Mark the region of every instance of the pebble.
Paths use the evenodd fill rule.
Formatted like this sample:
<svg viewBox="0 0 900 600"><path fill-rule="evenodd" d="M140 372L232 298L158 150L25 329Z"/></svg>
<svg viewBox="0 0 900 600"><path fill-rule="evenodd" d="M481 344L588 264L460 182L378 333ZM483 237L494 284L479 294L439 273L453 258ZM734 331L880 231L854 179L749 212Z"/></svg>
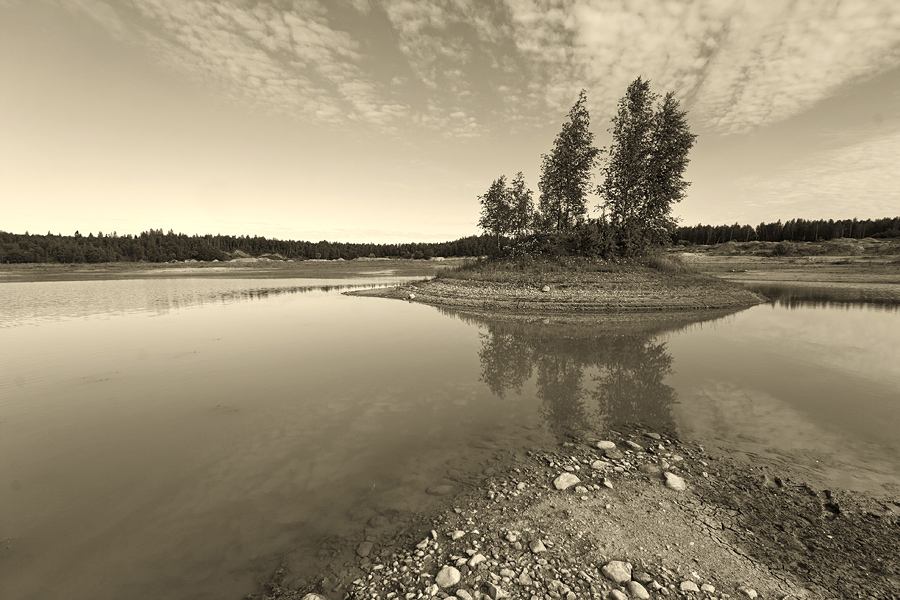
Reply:
<svg viewBox="0 0 900 600"><path fill-rule="evenodd" d="M602 574L607 578L617 583L622 583L630 580L632 572L632 564L622 561L611 561L603 566L601 570Z"/></svg>
<svg viewBox="0 0 900 600"><path fill-rule="evenodd" d="M576 484L580 483L580 479L572 473L564 472L555 479L553 483L554 487L558 490L564 490Z"/></svg>
<svg viewBox="0 0 900 600"><path fill-rule="evenodd" d="M467 564L468 564L469 568L473 568L486 561L487 559L483 554L477 553L470 558Z"/></svg>
<svg viewBox="0 0 900 600"><path fill-rule="evenodd" d="M461 580L461 572L454 567L446 565L438 572L435 578L435 583L441 588L447 588L455 585Z"/></svg>
<svg viewBox="0 0 900 600"><path fill-rule="evenodd" d="M535 540L530 543L530 548L533 553L537 554L546 551L546 547L541 540Z"/></svg>
<svg viewBox="0 0 900 600"><path fill-rule="evenodd" d="M358 547L356 551L357 555L362 558L369 556L373 547L373 542L363 541Z"/></svg>
<svg viewBox="0 0 900 600"><path fill-rule="evenodd" d="M638 598L642 600L647 600L651 597L649 593L642 584L635 581L628 581L626 584L626 589L629 595L635 598Z"/></svg>
<svg viewBox="0 0 900 600"><path fill-rule="evenodd" d="M546 285L544 285L541 289L542 292L550 292L551 290L550 286Z"/></svg>
<svg viewBox="0 0 900 600"><path fill-rule="evenodd" d="M677 491L684 491L687 486L683 478L680 477L669 472L664 472L665 481L665 485L670 488Z"/></svg>
<svg viewBox="0 0 900 600"><path fill-rule="evenodd" d="M684 581L679 584L679 589L684 592L699 592L700 590L695 582L689 581Z"/></svg>

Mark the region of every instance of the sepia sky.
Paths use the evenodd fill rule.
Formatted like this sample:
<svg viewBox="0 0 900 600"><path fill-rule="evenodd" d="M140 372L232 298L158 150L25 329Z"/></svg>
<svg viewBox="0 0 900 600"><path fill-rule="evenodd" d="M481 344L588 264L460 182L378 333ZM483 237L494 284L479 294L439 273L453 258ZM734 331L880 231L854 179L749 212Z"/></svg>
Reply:
<svg viewBox="0 0 900 600"><path fill-rule="evenodd" d="M691 154L688 197L674 209L684 224L757 223L795 218L873 218L900 215L900 8L895 0L646 0L0 0L0 230L19 233L135 233L152 228L188 233L250 234L289 239L371 242L442 241L477 233L478 198L496 177L522 171L536 198L540 163L583 87L598 145L608 145L609 120L628 84L639 75L650 80L654 92L675 91L699 140Z"/></svg>

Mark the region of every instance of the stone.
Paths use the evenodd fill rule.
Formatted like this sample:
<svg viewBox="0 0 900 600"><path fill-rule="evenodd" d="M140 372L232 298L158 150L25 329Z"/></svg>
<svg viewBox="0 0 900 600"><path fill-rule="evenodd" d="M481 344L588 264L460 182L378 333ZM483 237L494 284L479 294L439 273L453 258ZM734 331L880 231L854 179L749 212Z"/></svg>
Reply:
<svg viewBox="0 0 900 600"><path fill-rule="evenodd" d="M454 486L447 484L438 484L440 485L431 486L426 489L426 493L430 495L441 496L449 494L454 491Z"/></svg>
<svg viewBox="0 0 900 600"><path fill-rule="evenodd" d="M644 587L641 583L634 581L628 581L626 584L626 590L631 597L637 598L641 600L647 600L651 597L649 593Z"/></svg>
<svg viewBox="0 0 900 600"><path fill-rule="evenodd" d="M748 598L752 600L758 597L757 592L753 589L747 586L743 586L738 589Z"/></svg>
<svg viewBox="0 0 900 600"><path fill-rule="evenodd" d="M473 568L486 561L486 557L480 553L477 553L470 558L467 564L468 564L469 568Z"/></svg>
<svg viewBox="0 0 900 600"><path fill-rule="evenodd" d="M647 572L638 570L633 572L632 578L636 581L643 584L647 584L653 581L653 577Z"/></svg>
<svg viewBox="0 0 900 600"><path fill-rule="evenodd" d="M649 463L640 466L639 469L641 472L650 475L658 475L663 471L659 466Z"/></svg>
<svg viewBox="0 0 900 600"><path fill-rule="evenodd" d="M616 449L615 443L608 441L598 441L595 445L596 448L603 451Z"/></svg>
<svg viewBox="0 0 900 600"><path fill-rule="evenodd" d="M508 542L513 543L517 541L518 537L517 533L513 531L508 531L505 537Z"/></svg>
<svg viewBox="0 0 900 600"><path fill-rule="evenodd" d="M694 582L690 581L684 581L680 583L679 588L682 592L699 592L700 590Z"/></svg>
<svg viewBox="0 0 900 600"><path fill-rule="evenodd" d="M607 597L611 600L628 600L627 595L619 590L613 590L609 592Z"/></svg>
<svg viewBox="0 0 900 600"><path fill-rule="evenodd" d="M677 491L684 491L687 487L687 486L683 478L680 477L669 472L664 472L665 481L665 485L670 488Z"/></svg>
<svg viewBox="0 0 900 600"><path fill-rule="evenodd" d="M443 589L454 586L460 581L461 577L460 571L453 567L445 564L438 573L435 578L435 582L439 587Z"/></svg>
<svg viewBox="0 0 900 600"><path fill-rule="evenodd" d="M533 584L533 580L529 574L523 571L519 577L518 576L518 581L520 585L525 586L529 586Z"/></svg>
<svg viewBox="0 0 900 600"><path fill-rule="evenodd" d="M508 594L498 586L489 582L484 585L488 594L492 600L498 600L499 598L503 598L508 597Z"/></svg>
<svg viewBox="0 0 900 600"><path fill-rule="evenodd" d="M580 479L572 473L565 472L561 474L555 479L553 483L554 487L558 490L564 490L576 484L580 483Z"/></svg>
<svg viewBox="0 0 900 600"><path fill-rule="evenodd" d="M591 463L591 468L597 470L606 469L612 467L612 464L606 461L602 460L596 460Z"/></svg>
<svg viewBox="0 0 900 600"><path fill-rule="evenodd" d="M526 489L527 485L525 482L519 482L516 487L517 491L522 491Z"/></svg>
<svg viewBox="0 0 900 600"><path fill-rule="evenodd" d="M453 540L457 540L464 536L465 536L465 532L461 530L455 530L449 534L449 537Z"/></svg>
<svg viewBox="0 0 900 600"><path fill-rule="evenodd" d="M500 570L500 574L499 572L500 577L510 578L511 580L514 576L515 578L515 573L511 569L505 568Z"/></svg>
<svg viewBox="0 0 900 600"><path fill-rule="evenodd" d="M538 553L545 552L546 548L542 541L538 539L531 542L530 544L530 548L533 553Z"/></svg>
<svg viewBox="0 0 900 600"><path fill-rule="evenodd" d="M373 543L368 541L363 541L358 547L356 551L357 555L362 558L369 556L373 547Z"/></svg>
<svg viewBox="0 0 900 600"><path fill-rule="evenodd" d="M407 297L408 300L414 300L416 297L417 296L413 293L409 293Z"/></svg>
<svg viewBox="0 0 900 600"><path fill-rule="evenodd" d="M630 580L632 572L632 564L622 561L611 561L602 567L601 572L607 578L617 583L622 583Z"/></svg>
<svg viewBox="0 0 900 600"><path fill-rule="evenodd" d="M706 583L700 586L701 591L711 594L715 593L715 589L716 589L713 585Z"/></svg>
<svg viewBox="0 0 900 600"><path fill-rule="evenodd" d="M645 432L644 435L645 436L652 439L657 440L661 440L661 438L660 434L652 432Z"/></svg>
<svg viewBox="0 0 900 600"><path fill-rule="evenodd" d="M642 451L643 447L638 444L630 440L625 443L633 450L638 451Z"/></svg>
<svg viewBox="0 0 900 600"><path fill-rule="evenodd" d="M586 487L582 486L578 486L575 488L575 492L582 495L587 493L588 491Z"/></svg>
<svg viewBox="0 0 900 600"><path fill-rule="evenodd" d="M550 292L551 290L550 286L546 285L544 285L541 289L542 292Z"/></svg>
<svg viewBox="0 0 900 600"><path fill-rule="evenodd" d="M624 458L624 454L620 450L613 448L614 449L605 450L604 455L608 458L612 460L620 460Z"/></svg>
<svg viewBox="0 0 900 600"><path fill-rule="evenodd" d="M375 528L385 527L388 523L388 519L381 515L374 515L368 522L368 526Z"/></svg>
<svg viewBox="0 0 900 600"><path fill-rule="evenodd" d="M467 591L463 589L458 589L455 594L459 600L474 600L472 595Z"/></svg>
<svg viewBox="0 0 900 600"><path fill-rule="evenodd" d="M301 600L328 600L326 597L316 593L309 593L305 595L304 595Z"/></svg>

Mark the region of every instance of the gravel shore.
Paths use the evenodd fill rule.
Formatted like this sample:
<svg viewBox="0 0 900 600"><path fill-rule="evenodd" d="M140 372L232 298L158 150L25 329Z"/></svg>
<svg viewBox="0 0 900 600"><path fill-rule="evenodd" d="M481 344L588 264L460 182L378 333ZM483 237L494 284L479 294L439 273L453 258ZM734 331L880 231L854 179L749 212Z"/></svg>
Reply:
<svg viewBox="0 0 900 600"><path fill-rule="evenodd" d="M299 575L284 565L256 598L268 600L404 599L441 598L452 600L523 598L530 600L656 598L874 598L895 600L900 589L900 498L881 499L814 489L801 482L707 454L702 447L682 444L658 432L635 430L567 441L554 448L517 453L502 457L503 468L488 467L459 484L436 486L429 492L446 498L445 508L432 514L416 515L392 529L384 517L374 516L358 539L348 539L326 573Z"/></svg>

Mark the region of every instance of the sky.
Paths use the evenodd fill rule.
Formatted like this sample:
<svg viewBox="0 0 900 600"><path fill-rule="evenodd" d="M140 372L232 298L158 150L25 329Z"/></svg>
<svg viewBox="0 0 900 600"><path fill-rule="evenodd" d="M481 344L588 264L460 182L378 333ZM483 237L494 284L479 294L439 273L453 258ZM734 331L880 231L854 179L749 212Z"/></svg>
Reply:
<svg viewBox="0 0 900 600"><path fill-rule="evenodd" d="M389 243L446 241L478 233L479 197L501 174L511 179L521 170L536 199L542 153L548 153L581 89L585 89L597 146L609 146L610 120L630 81L648 78L655 93L674 92L698 137L685 178L693 184L674 212L684 225L747 223L793 219L894 217L900 214L900 11L896 0L175 0L0 0L0 230L18 233L137 233L153 228L193 234L256 235L286 239Z"/></svg>

